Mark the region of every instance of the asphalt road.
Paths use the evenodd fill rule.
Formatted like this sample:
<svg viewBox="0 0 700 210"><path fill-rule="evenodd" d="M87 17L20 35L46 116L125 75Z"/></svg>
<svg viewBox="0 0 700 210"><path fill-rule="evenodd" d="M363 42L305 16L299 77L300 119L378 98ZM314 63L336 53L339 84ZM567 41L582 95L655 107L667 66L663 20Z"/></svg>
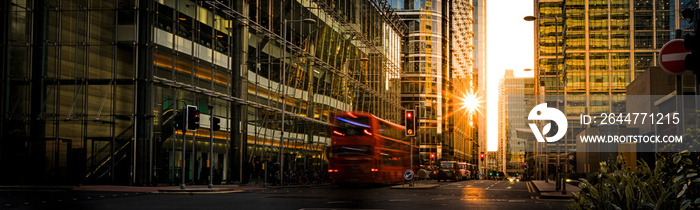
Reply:
<svg viewBox="0 0 700 210"><path fill-rule="evenodd" d="M468 208L491 209L565 209L570 200L556 200L539 199L538 196L526 182L493 181L489 180L474 180L458 182L439 182L439 187L431 189L392 189L388 186L366 186L347 188L335 186L318 186L314 187L269 189L220 193L190 193L184 194L168 193L132 193L59 191L33 192L0 192L0 209L116 209L157 209L161 208L176 209L427 209L463 209Z"/></svg>

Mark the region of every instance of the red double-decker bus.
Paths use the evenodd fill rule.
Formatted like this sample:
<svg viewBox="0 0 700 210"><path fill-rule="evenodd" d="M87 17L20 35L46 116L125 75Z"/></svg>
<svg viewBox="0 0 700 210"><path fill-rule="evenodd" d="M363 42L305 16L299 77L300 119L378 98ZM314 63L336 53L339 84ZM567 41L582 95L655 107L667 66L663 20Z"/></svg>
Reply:
<svg viewBox="0 0 700 210"><path fill-rule="evenodd" d="M365 112L340 112L331 118L331 130L332 140L329 173L333 184L371 183L382 184L402 181L404 172L411 168L410 153L410 142L405 136L405 127L387 121ZM414 165L418 164L418 150L414 147Z"/></svg>

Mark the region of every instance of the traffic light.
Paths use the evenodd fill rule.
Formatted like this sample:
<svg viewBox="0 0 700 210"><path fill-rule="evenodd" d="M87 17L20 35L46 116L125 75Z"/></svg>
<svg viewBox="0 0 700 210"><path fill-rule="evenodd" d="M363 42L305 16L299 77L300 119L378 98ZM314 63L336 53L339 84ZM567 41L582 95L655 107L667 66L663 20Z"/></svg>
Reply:
<svg viewBox="0 0 700 210"><path fill-rule="evenodd" d="M684 18L688 19L692 19L693 24L695 29L693 34L687 34L684 39L684 45L685 49L691 51L691 53L686 55L685 60L685 68L692 71L696 74L700 74L700 13L700 9L696 9L698 8L692 10L688 9L684 10L683 13Z"/></svg>
<svg viewBox="0 0 700 210"><path fill-rule="evenodd" d="M435 159L435 154L433 153L430 154L430 159Z"/></svg>
<svg viewBox="0 0 700 210"><path fill-rule="evenodd" d="M416 129L415 114L415 110L405 110L405 129L406 127L405 134L407 136L416 136Z"/></svg>
<svg viewBox="0 0 700 210"><path fill-rule="evenodd" d="M181 111L175 111L175 115L173 119L173 125L176 131L177 130L182 130L183 128L183 117Z"/></svg>
<svg viewBox="0 0 700 210"><path fill-rule="evenodd" d="M186 114L186 130L189 131L197 131L195 130L199 128L199 116L200 112L197 108L197 107L192 105L188 105L187 107Z"/></svg>
<svg viewBox="0 0 700 210"><path fill-rule="evenodd" d="M485 157L485 155L482 151L480 154L480 158L482 162L483 161Z"/></svg>
<svg viewBox="0 0 700 210"><path fill-rule="evenodd" d="M212 127L212 131L219 131L220 129L220 118L216 117L213 117L212 122L213 120Z"/></svg>

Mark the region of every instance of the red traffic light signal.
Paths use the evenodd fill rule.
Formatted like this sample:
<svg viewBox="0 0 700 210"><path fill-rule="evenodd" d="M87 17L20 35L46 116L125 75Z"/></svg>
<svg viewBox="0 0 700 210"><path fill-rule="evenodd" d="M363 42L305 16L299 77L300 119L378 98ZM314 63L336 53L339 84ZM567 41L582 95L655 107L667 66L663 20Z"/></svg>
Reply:
<svg viewBox="0 0 700 210"><path fill-rule="evenodd" d="M405 135L408 136L416 136L416 127L415 114L415 110L405 110Z"/></svg>
<svg viewBox="0 0 700 210"><path fill-rule="evenodd" d="M435 158L435 154L433 153L431 153L430 156L431 159L434 159Z"/></svg>
<svg viewBox="0 0 700 210"><path fill-rule="evenodd" d="M485 155L482 151L480 154L481 161L482 160L483 161L485 157Z"/></svg>

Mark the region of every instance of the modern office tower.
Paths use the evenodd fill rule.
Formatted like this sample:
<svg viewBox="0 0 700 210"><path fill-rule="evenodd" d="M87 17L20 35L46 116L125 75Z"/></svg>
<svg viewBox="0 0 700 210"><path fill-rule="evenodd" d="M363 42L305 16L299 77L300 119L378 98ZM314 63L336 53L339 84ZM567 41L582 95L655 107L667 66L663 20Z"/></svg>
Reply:
<svg viewBox="0 0 700 210"><path fill-rule="evenodd" d="M473 27L475 36L474 36L473 41L475 48L473 56L475 60L473 66L474 70L477 74L477 79L478 89L477 96L482 99L480 103L481 110L478 115L478 142L477 149L479 153L486 152L486 146L487 138L486 131L487 127L486 118L486 86L487 86L486 79L487 78L486 71L486 25L486 0L473 0L474 8L475 6L474 15L475 22ZM479 172L483 175L483 170Z"/></svg>
<svg viewBox="0 0 700 210"><path fill-rule="evenodd" d="M518 137L516 129L529 129L527 124L528 122L527 116L535 104L534 97L534 77L515 77L512 70L506 70L505 74L501 81L501 94L498 98L503 98L503 104L501 104L499 125L502 126L499 130L499 140L504 139L505 155L504 161L505 165L505 172L511 175L524 174L524 164L526 160L533 158L532 148L534 144L533 140Z"/></svg>
<svg viewBox="0 0 700 210"><path fill-rule="evenodd" d="M495 167L490 169L490 170L506 172L506 155L508 151L508 145L509 141L508 136L508 126L507 116L509 112L507 104L508 100L508 96L506 94L506 88L503 77L499 83L498 98L498 128L497 149L494 153L495 159ZM512 70L507 68L504 78L508 76L509 72L512 76Z"/></svg>
<svg viewBox="0 0 700 210"><path fill-rule="evenodd" d="M402 105L408 109L417 109L419 130L417 138L420 146L421 164L428 165L438 163L430 161L429 154L437 154L436 160L446 160L473 161L475 152L466 151L474 148L475 143L471 142L478 134L468 124L455 122L459 119L467 118L471 116L458 114L456 108L457 93L466 93L475 90L475 75L472 69L473 63L472 26L473 22L472 13L474 8L470 1L430 0L425 1L409 0L392 0L391 4L408 27L407 35L403 47L403 65L406 73L402 78Z"/></svg>
<svg viewBox="0 0 700 210"><path fill-rule="evenodd" d="M475 7L468 1L451 1L451 44L450 90L452 94L450 98L448 117L451 127L453 147L452 155L457 160L468 162L468 166L472 166L469 170L475 169L478 159L478 149L477 151L478 139L477 131L478 125L478 75L474 66L475 47L473 42L475 34L473 29L475 21L473 17Z"/></svg>
<svg viewBox="0 0 700 210"><path fill-rule="evenodd" d="M680 18L679 14L691 0L579 0L553 1L535 0L536 31L535 85L536 95L553 96L547 99L550 107L559 107L568 117L571 129L581 128L576 120L583 113L594 115L605 112L619 113L625 111L625 87L640 74L652 66L658 66L658 52L665 43L677 36L677 29L682 30L683 34L689 33L689 22ZM553 152L558 151L570 153L575 151L575 142L571 134L557 144L549 144L547 151Z"/></svg>
<svg viewBox="0 0 700 210"><path fill-rule="evenodd" d="M250 165L256 160L276 162L283 159L285 169L323 170L329 143L328 121L334 112L354 110L364 111L399 124L403 108L400 103L400 45L406 27L384 0L346 0L332 1L310 0L207 1L177 0L138 1L132 0L93 1L10 0L1 2L2 14L2 68L0 161L4 168L0 182L14 184L84 184L107 183L143 185L180 182L183 166L188 183L203 183L208 175L208 166L213 167L215 184L246 182L251 175ZM183 133L173 129L174 115L190 104L196 106L200 112L200 129ZM212 116L221 118L221 131L213 131L213 144L210 144L209 120Z"/></svg>

